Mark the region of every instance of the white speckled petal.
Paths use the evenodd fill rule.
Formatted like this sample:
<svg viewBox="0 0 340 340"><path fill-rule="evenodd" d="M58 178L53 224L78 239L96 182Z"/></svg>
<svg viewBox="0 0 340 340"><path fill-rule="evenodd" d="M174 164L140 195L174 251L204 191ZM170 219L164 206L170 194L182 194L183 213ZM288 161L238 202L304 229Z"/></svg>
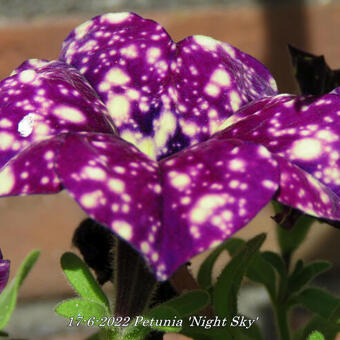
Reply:
<svg viewBox="0 0 340 340"><path fill-rule="evenodd" d="M68 132L94 131L108 133L114 133L113 124L104 105L85 79L77 70L60 61L28 60L15 70L13 75L0 82L0 168L8 161L19 152L33 143L57 134Z"/></svg>
<svg viewBox="0 0 340 340"><path fill-rule="evenodd" d="M62 186L55 172L55 158L64 137L63 134L46 140L30 144L29 146L12 158L0 170L0 196L24 195L35 194L46 194L59 192L62 188Z"/></svg>
<svg viewBox="0 0 340 340"><path fill-rule="evenodd" d="M8 281L9 277L10 265L10 261L8 260L3 260L3 257L0 249L0 294L5 287Z"/></svg>
<svg viewBox="0 0 340 340"><path fill-rule="evenodd" d="M166 231L161 229L161 187L159 181L158 164L139 151L135 146L115 136L106 134L85 134L83 135L69 135L60 150L57 168L57 172L65 187L84 210L93 218L109 228L127 241L148 258L149 262L156 271L158 263L153 255L153 251L159 248L159 233L166 235Z"/></svg>
<svg viewBox="0 0 340 340"><path fill-rule="evenodd" d="M247 115L246 111L251 111L252 103L241 112L242 119L238 121L238 114L235 115L235 123L217 134L223 138L238 138L264 145L271 152L283 157L304 170L339 195L340 189L340 96L331 94L320 96L286 96L274 97L270 103L265 105L254 114Z"/></svg>
<svg viewBox="0 0 340 340"><path fill-rule="evenodd" d="M162 27L153 21L144 19L134 13L111 13L96 17L75 29L65 40L60 58L80 70L96 90L107 107L123 139L132 142L151 157L161 159L194 143L206 140L222 121L246 103L252 100L277 93L276 84L269 72L262 64L228 44L203 36L195 36L189 37L176 44Z"/></svg>
<svg viewBox="0 0 340 340"><path fill-rule="evenodd" d="M335 220L340 220L340 198L330 189L308 173L292 163L281 157L276 156L280 169L280 189L276 199L282 203L300 210L310 215Z"/></svg>
<svg viewBox="0 0 340 340"><path fill-rule="evenodd" d="M212 138L207 141L184 150L160 162L163 186L163 230L160 257L163 262L163 268L158 265L158 270L164 269L162 273L167 278L183 261L205 250L215 246L246 225L273 196L278 187L279 181L279 173L277 163L263 146L237 140L220 140Z"/></svg>

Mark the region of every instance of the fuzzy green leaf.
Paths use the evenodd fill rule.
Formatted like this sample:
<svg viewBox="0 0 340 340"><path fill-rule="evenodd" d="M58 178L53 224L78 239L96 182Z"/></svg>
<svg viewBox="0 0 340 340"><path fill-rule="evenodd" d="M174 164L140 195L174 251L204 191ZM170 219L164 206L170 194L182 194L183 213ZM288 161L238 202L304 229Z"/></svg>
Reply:
<svg viewBox="0 0 340 340"><path fill-rule="evenodd" d="M241 284L242 279L246 272L250 263L252 262L254 255L260 248L266 238L266 234L260 234L249 241L245 244L224 269L218 279L214 288L213 297L213 302L215 311L220 318L226 317L228 319L232 316L237 314L237 294Z"/></svg>
<svg viewBox="0 0 340 340"><path fill-rule="evenodd" d="M105 306L109 312L109 308L110 310L109 302L105 294L88 268L84 262L76 255L70 252L67 252L62 255L61 260L61 266L68 280L73 287L79 295L85 299L90 300Z"/></svg>
<svg viewBox="0 0 340 340"><path fill-rule="evenodd" d="M105 307L101 304L96 302L84 299L78 298L68 300L64 301L57 305L55 312L61 316L69 319L74 317L74 323L80 322L91 327L96 326L102 322L101 318L107 316L107 311Z"/></svg>
<svg viewBox="0 0 340 340"><path fill-rule="evenodd" d="M197 279L199 286L203 289L207 289L212 286L212 275L213 267L216 261L220 255L225 249L230 253L231 257L241 246L245 244L245 241L235 238L231 238L226 241L219 246L213 251L211 253L201 265L198 274Z"/></svg>
<svg viewBox="0 0 340 340"><path fill-rule="evenodd" d="M14 279L5 288L0 295L0 330L4 329L10 319L16 305L18 291L23 282L33 267L37 260L40 254L40 250L34 250L25 258L18 271Z"/></svg>

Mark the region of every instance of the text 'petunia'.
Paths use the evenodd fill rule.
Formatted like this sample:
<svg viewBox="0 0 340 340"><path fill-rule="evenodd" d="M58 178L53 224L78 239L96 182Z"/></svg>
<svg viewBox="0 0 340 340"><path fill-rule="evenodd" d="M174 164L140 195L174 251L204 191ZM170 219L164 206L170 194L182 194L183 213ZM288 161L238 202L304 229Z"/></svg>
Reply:
<svg viewBox="0 0 340 340"><path fill-rule="evenodd" d="M230 45L202 36L191 36L175 44L159 24L130 13L101 15L76 28L65 40L59 61L30 60L24 63L8 78L0 82L0 192L1 196L53 193L66 189L89 215L127 241L144 255L159 280L165 280L182 264L198 253L216 245L244 226L273 198L313 215L331 219L339 219L337 184L338 157L336 152L338 131L333 119L340 110L340 97L332 94L322 97L276 96L276 86L272 77L262 64ZM307 157L301 153L308 147Z"/></svg>

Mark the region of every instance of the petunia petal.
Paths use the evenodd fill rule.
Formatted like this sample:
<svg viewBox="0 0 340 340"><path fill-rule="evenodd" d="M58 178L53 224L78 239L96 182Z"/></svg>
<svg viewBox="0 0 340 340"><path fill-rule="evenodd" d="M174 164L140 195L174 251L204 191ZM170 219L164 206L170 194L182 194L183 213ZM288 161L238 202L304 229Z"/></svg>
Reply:
<svg viewBox="0 0 340 340"><path fill-rule="evenodd" d="M29 146L15 156L4 166L0 169L0 196L39 194L46 194L59 192L63 188L55 172L55 158L59 148L63 141L65 135L60 135L46 140L34 143Z"/></svg>
<svg viewBox="0 0 340 340"><path fill-rule="evenodd" d="M113 124L107 113L105 106L98 98L95 92L77 70L62 62L58 61L31 60L26 62L14 71L13 75L0 82L0 167L20 151L32 143L57 134L65 132L95 131L113 133Z"/></svg>
<svg viewBox="0 0 340 340"><path fill-rule="evenodd" d="M2 254L0 249L0 294L5 287L7 283L9 278L9 274L10 262L9 260L3 260Z"/></svg>
<svg viewBox="0 0 340 340"><path fill-rule="evenodd" d="M239 138L264 145L271 152L285 158L301 168L339 195L340 191L340 136L340 96L330 94L322 96L282 96L273 100L271 104L264 107L256 113L240 120L217 134L222 138ZM236 121L239 114L235 114Z"/></svg>
<svg viewBox="0 0 340 340"><path fill-rule="evenodd" d="M338 87L334 89L329 93L333 94L340 95L340 87Z"/></svg>
<svg viewBox="0 0 340 340"><path fill-rule="evenodd" d="M277 93L275 82L266 68L256 60L229 45L204 36L194 36L186 38L177 44L173 42L164 29L153 21L144 19L132 13L111 13L96 17L75 29L65 40L60 58L80 70L96 90L108 108L122 138L133 143L152 158L161 159L187 146L207 139L220 123L234 112L242 105L254 99Z"/></svg>
<svg viewBox="0 0 340 340"><path fill-rule="evenodd" d="M229 237L239 229L246 225L272 197L278 187L279 179L279 173L277 164L268 151L262 146L238 140L219 140L213 138L196 146L184 150L160 162L160 169L162 174L163 200L163 230L159 256L158 275L166 277L172 273L179 265L200 252L216 245Z"/></svg>
<svg viewBox="0 0 340 340"><path fill-rule="evenodd" d="M331 190L305 171L280 156L276 156L275 158L278 162L280 170L280 189L276 198L279 202L296 208L310 215L336 220L340 220L340 198Z"/></svg>
<svg viewBox="0 0 340 340"><path fill-rule="evenodd" d="M100 223L108 227L146 256L152 261L153 255L151 250L158 247L157 243L160 232L165 233L161 228L160 216L161 212L161 187L159 181L158 165L141 152L134 146L115 136L106 134L88 134L84 135L67 135L64 145L60 149L57 171L65 187L79 204L89 215Z"/></svg>

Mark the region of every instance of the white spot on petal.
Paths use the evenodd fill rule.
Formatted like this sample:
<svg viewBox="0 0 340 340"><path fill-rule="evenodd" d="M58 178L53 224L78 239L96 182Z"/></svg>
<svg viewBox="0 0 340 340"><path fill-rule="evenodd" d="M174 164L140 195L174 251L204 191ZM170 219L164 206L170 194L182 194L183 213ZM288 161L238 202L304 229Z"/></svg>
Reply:
<svg viewBox="0 0 340 340"><path fill-rule="evenodd" d="M320 141L312 138L305 138L294 142L292 148L292 154L293 158L301 159L304 160L309 161L307 160L312 160L320 156L322 152L322 145Z"/></svg>
<svg viewBox="0 0 340 340"><path fill-rule="evenodd" d="M79 110L75 108L68 106L59 105L59 106L54 109L52 113L62 119L72 123L82 123L86 122L86 118L83 113Z"/></svg>
<svg viewBox="0 0 340 340"><path fill-rule="evenodd" d="M10 193L13 188L15 184L15 178L13 173L10 167L8 166L7 165L0 173L0 195L5 195Z"/></svg>
<svg viewBox="0 0 340 340"><path fill-rule="evenodd" d="M115 232L116 232L122 237L127 240L130 240L132 237L132 226L128 223L124 221L120 220L117 220L112 223L112 227Z"/></svg>

